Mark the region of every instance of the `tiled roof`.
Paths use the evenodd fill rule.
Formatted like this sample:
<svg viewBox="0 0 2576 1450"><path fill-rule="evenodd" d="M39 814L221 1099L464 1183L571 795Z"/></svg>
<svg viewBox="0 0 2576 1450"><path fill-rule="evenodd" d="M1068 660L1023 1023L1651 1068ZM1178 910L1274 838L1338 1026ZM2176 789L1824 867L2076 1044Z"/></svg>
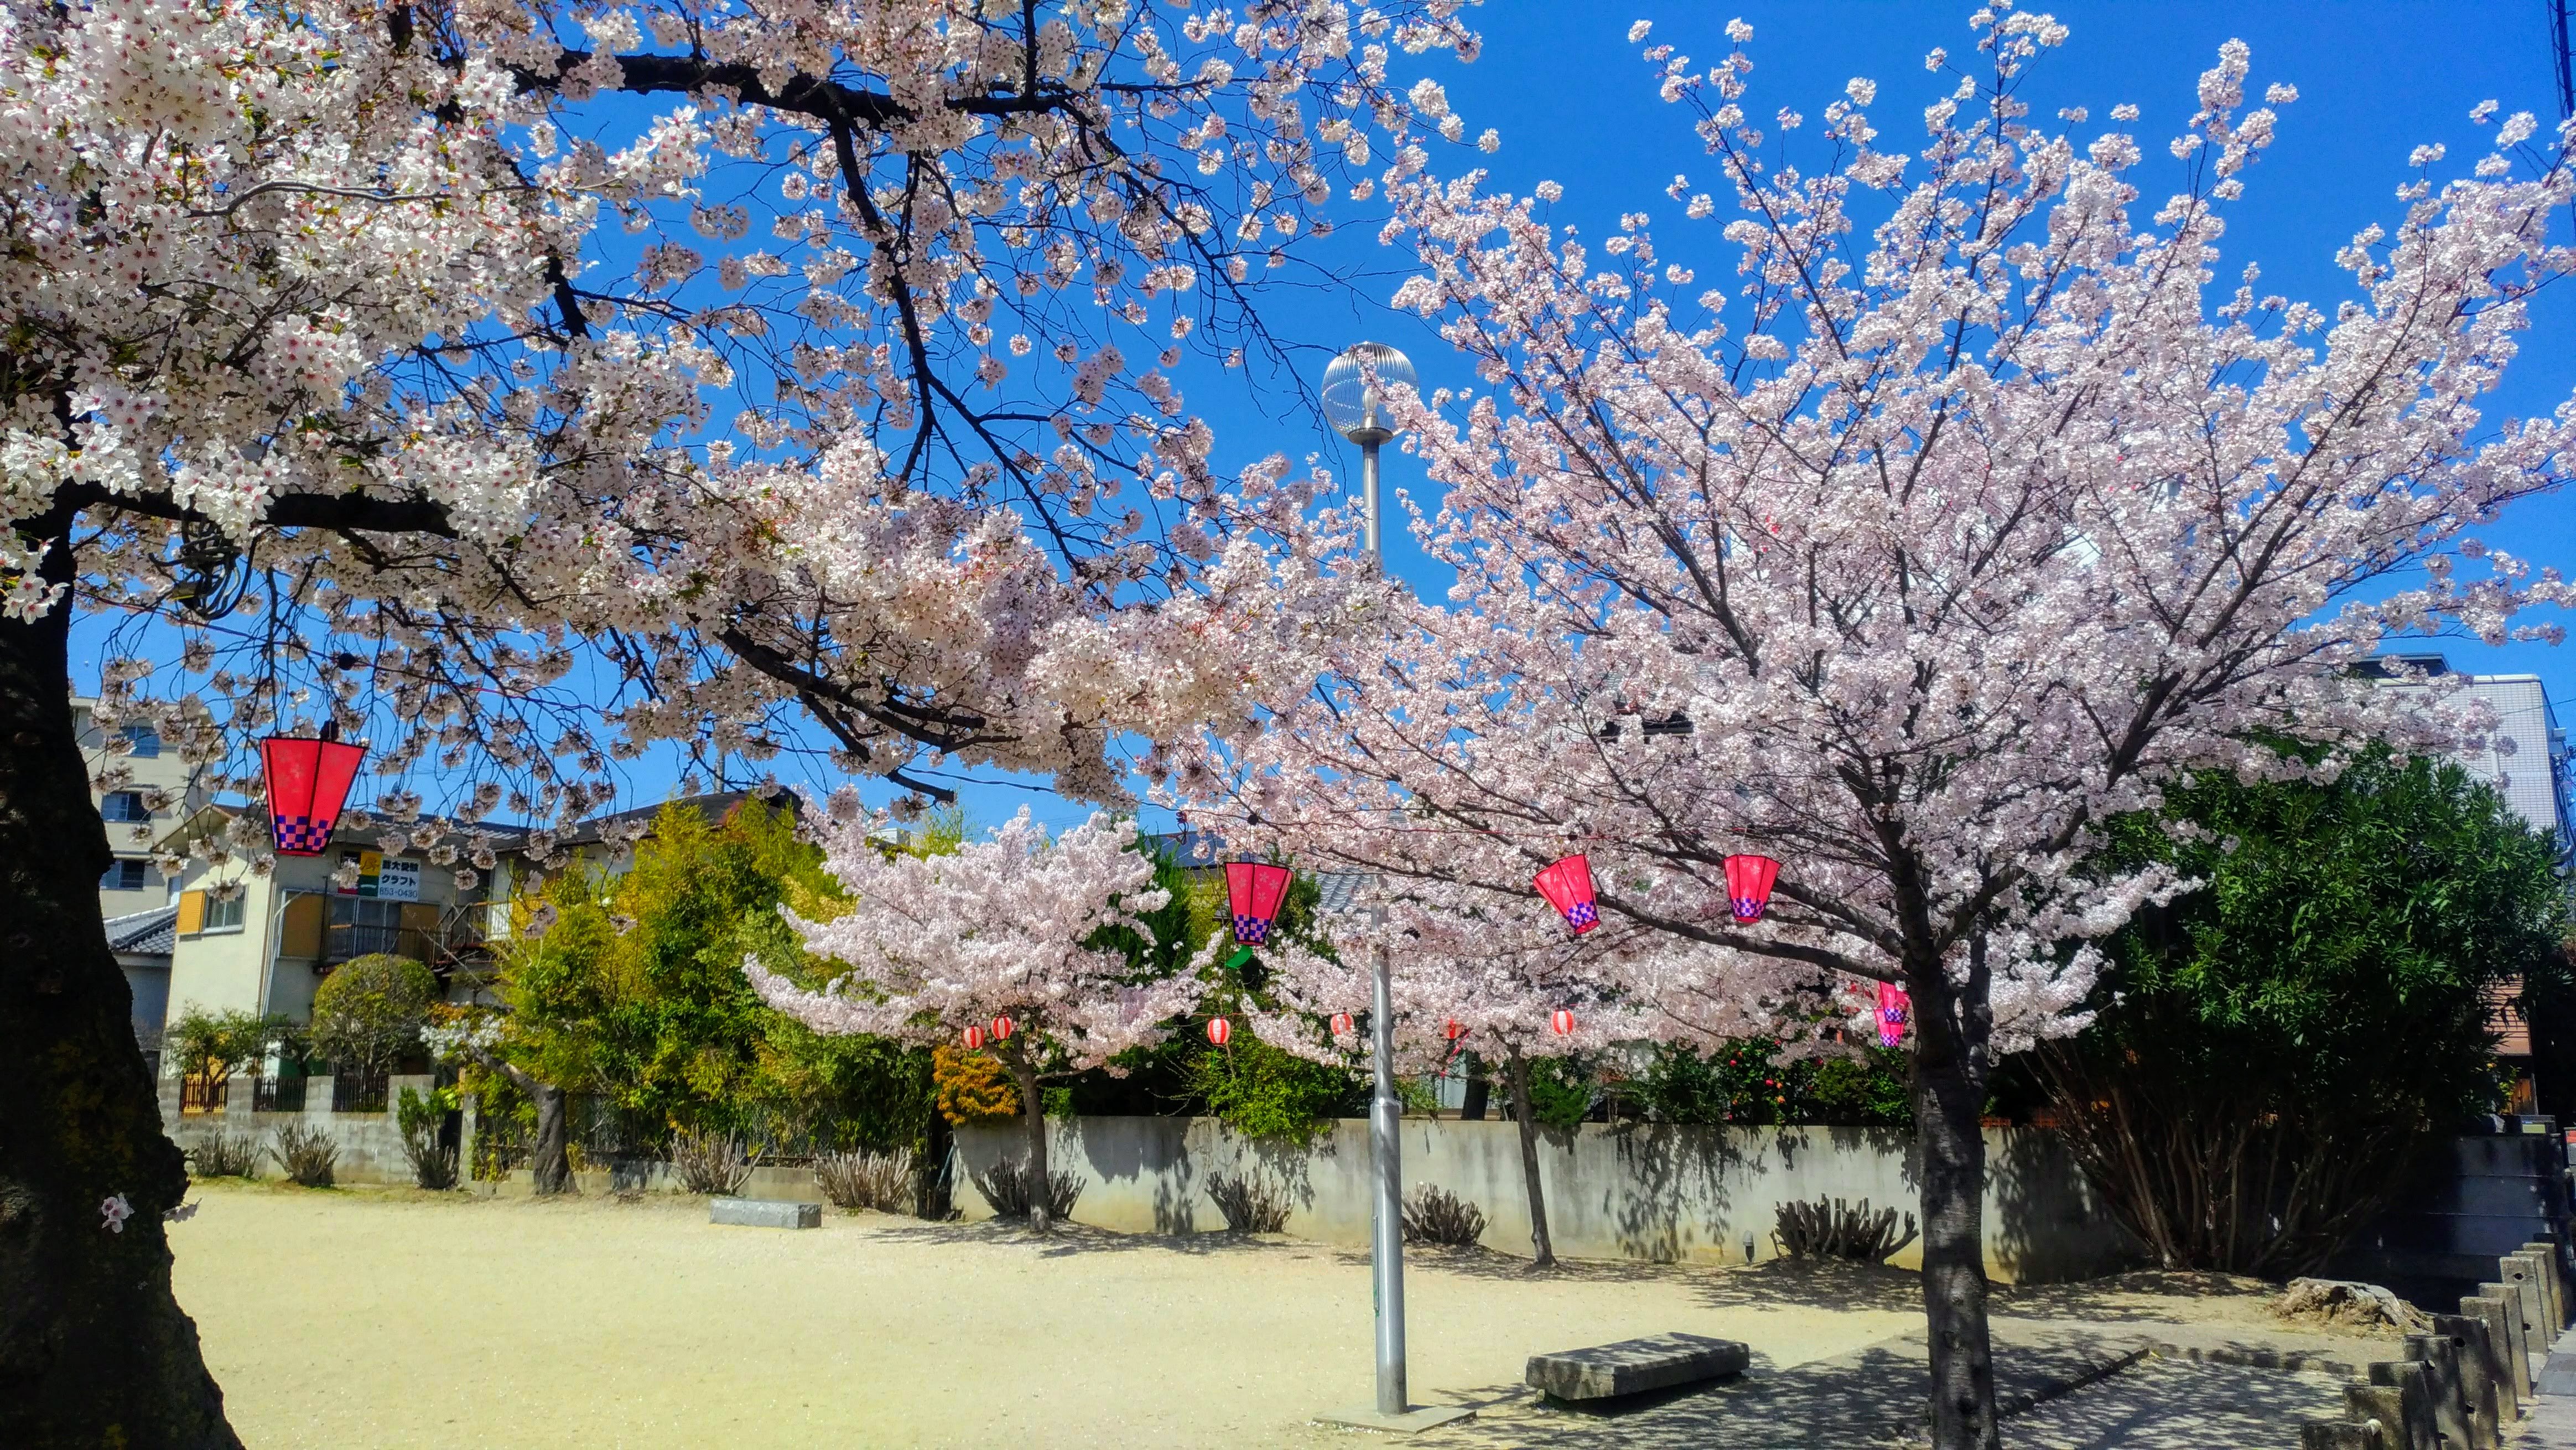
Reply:
<svg viewBox="0 0 2576 1450"><path fill-rule="evenodd" d="M1352 872L1321 872L1314 876L1320 891L1319 911L1328 915L1337 915L1374 904L1368 900L1380 878L1374 873Z"/></svg>
<svg viewBox="0 0 2576 1450"><path fill-rule="evenodd" d="M175 903L158 908L107 919L103 924L112 951L122 954L167 955L173 951L178 907Z"/></svg>

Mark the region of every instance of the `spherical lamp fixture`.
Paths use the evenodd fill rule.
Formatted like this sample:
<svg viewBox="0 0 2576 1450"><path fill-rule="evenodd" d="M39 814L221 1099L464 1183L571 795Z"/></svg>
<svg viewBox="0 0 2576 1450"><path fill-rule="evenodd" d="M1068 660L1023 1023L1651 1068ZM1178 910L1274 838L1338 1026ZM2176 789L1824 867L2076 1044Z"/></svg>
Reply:
<svg viewBox="0 0 2576 1450"><path fill-rule="evenodd" d="M1365 446L1380 445L1395 436L1389 404L1392 388L1418 386L1418 375L1409 360L1397 349L1381 343L1361 341L1334 358L1325 370L1320 397L1327 422L1351 442Z"/></svg>

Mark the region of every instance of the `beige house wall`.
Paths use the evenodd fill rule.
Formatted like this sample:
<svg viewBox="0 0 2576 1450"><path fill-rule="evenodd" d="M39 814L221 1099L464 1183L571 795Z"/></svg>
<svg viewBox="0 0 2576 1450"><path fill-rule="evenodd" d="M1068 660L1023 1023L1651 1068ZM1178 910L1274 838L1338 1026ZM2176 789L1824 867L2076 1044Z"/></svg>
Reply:
<svg viewBox="0 0 2576 1450"><path fill-rule="evenodd" d="M216 866L193 862L183 882L179 935L173 952L169 1012L172 1019L194 1006L213 1012L252 1010L307 1020L321 979L315 966L328 959L330 903L338 893L330 880L342 848L373 847L352 835L320 857L277 857L271 875L256 876L239 860ZM186 931L196 918L188 899L235 883L241 887L243 908L240 926ZM444 918L459 905L452 871L421 864L418 905Z"/></svg>

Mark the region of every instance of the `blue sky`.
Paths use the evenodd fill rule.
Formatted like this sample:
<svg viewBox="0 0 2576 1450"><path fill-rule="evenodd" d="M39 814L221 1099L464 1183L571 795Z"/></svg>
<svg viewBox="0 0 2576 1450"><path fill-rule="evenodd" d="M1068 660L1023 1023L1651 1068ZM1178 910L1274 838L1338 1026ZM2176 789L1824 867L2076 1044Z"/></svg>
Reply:
<svg viewBox="0 0 2576 1450"><path fill-rule="evenodd" d="M2193 86L2227 39L2242 38L2253 50L2252 94L2283 80L2300 91L2232 216L2222 277L2249 259L2263 266L2263 289L2332 307L2353 290L2332 255L2366 224L2393 221L2410 150L2439 140L2462 171L2491 135L2467 117L2486 98L2555 123L2557 98L2541 0L2467 7L2353 3L2259 6L2159 1L2046 6L2073 30L2069 43L2045 56L2028 96L2041 122L2066 105L2091 108L2082 136L2107 127L2110 106L2132 101L2143 113L2133 127L2152 157L2197 107ZM1880 82L1873 112L1890 148L1906 149L1921 109L1948 88L1921 66L1928 49L1969 50L1968 7L1926 3L1779 3L1720 6L1488 0L1473 16L1487 43L1478 63L1439 72L1470 133L1496 126L1505 144L1489 159L1462 152L1440 159L1451 170L1478 160L1514 192L1553 178L1567 189L1551 215L1603 237L1623 210L1652 215L1662 256L1714 273L1734 260L1712 221L1691 230L1663 189L1678 171L1709 190L1718 177L1689 130L1691 114L1658 100L1649 68L1624 36L1633 19L1653 20L1654 36L1706 64L1726 52L1725 21L1739 14L1755 27L1750 115L1768 116L1784 105L1816 117L1855 75ZM1373 305L1394 290L1402 258L1361 252L1350 263L1387 273L1364 300L1298 296L1280 310L1293 334L1314 344L1313 373L1335 345L1364 336L1396 343L1414 359L1426 389L1469 379L1423 324ZM2532 333L2490 416L2551 411L2576 391L2576 290L2543 297ZM1345 477L1356 472L1347 449L1306 423L1201 384L1191 392L1237 463L1271 450L1319 453ZM2492 541L2539 563L2576 567L2576 499L2561 496L2528 502L2487 532ZM2576 714L2576 657L2568 646L2439 644L2458 669L2541 674L2560 710ZM968 791L978 819L999 819L1023 803L1069 824L1089 808L1011 788ZM1446 584L1392 527L1386 536L1390 565L1427 592ZM1390 451L1385 460L1388 488L1420 485L1410 460ZM2148 166L2143 183L2152 202L2167 179Z"/></svg>
<svg viewBox="0 0 2576 1450"><path fill-rule="evenodd" d="M2158 1L2049 6L2073 30L2069 44L2045 56L2027 97L2041 122L2066 105L2092 109L2081 137L2108 126L2111 105L2134 102L2144 113L2133 126L2152 158L2195 108L2194 81L2230 37L2253 48L2252 93L2283 80L2300 91L2232 216L2222 277L2249 260L2262 264L2264 289L2332 308L2351 291L2332 254L2365 224L2394 220L2408 152L2425 141L2449 144L2452 175L2482 151L2485 132L2466 117L2484 99L2555 122L2557 100L2542 0L2504 0L2473 7L2381 3L2255 5ZM1888 148L1910 150L1920 110L1948 88L1921 65L1929 48L1971 49L1967 5L1924 3L1598 4L1583 0L1490 0L1470 15L1487 43L1476 65L1431 64L1474 134L1491 125L1504 140L1492 158L1459 148L1434 161L1445 172L1481 163L1514 192L1551 178L1566 187L1552 217L1602 237L1627 210L1652 216L1661 254L1714 275L1734 263L1715 221L1689 224L1663 190L1678 172L1717 192L1684 108L1663 105L1626 29L1638 17L1703 68L1727 50L1724 22L1738 14L1755 26L1750 114L1765 118L1784 105L1814 117L1857 75L1880 83L1874 114ZM1331 262L1352 288L1280 287L1272 323L1305 349L1308 384L1337 347L1366 336L1394 343L1412 355L1426 389L1468 381L1456 360L1421 322L1382 307L1403 274L1402 257L1374 248L1375 206L1346 206ZM1277 450L1355 475L1355 459L1269 379L1208 369L1182 375L1191 406L1218 429L1220 462L1238 466ZM2489 416L2548 412L2576 391L2576 297L2565 288L2542 299L2523 353ZM2576 565L2576 500L2561 496L2527 503L2487 533L2491 541L2542 564ZM2440 644L2457 668L2540 674L2560 709L2576 713L2576 659L2564 647ZM967 784L962 797L978 822L996 823L1025 803L1053 824L1077 821L1091 809L1029 780ZM677 771L656 759L631 776L620 804L650 802L674 789ZM1446 584L1392 527L1388 563L1426 593ZM1410 460L1391 452L1386 459L1389 489L1420 485ZM2170 180L2149 164L2141 183L2155 200ZM80 672L94 680L94 642Z"/></svg>

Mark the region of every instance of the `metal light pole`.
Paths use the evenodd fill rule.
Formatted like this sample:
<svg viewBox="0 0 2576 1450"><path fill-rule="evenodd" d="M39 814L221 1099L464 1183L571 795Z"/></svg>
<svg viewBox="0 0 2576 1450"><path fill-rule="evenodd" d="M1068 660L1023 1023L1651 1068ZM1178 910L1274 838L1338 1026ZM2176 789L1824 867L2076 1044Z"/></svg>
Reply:
<svg viewBox="0 0 2576 1450"><path fill-rule="evenodd" d="M1376 1414L1391 1419L1408 1415L1402 1252L1400 1137L1401 1104L1395 1084L1390 959L1382 938L1374 954L1371 1023L1374 1063L1370 1126L1373 1183L1372 1263L1375 1316ZM1323 375L1322 404L1328 423L1362 450L1363 546L1373 565L1382 571L1379 450L1394 434L1385 404L1387 387L1417 383L1410 361L1392 347L1363 341L1335 358ZM1385 914L1381 907L1372 914L1381 925Z"/></svg>

